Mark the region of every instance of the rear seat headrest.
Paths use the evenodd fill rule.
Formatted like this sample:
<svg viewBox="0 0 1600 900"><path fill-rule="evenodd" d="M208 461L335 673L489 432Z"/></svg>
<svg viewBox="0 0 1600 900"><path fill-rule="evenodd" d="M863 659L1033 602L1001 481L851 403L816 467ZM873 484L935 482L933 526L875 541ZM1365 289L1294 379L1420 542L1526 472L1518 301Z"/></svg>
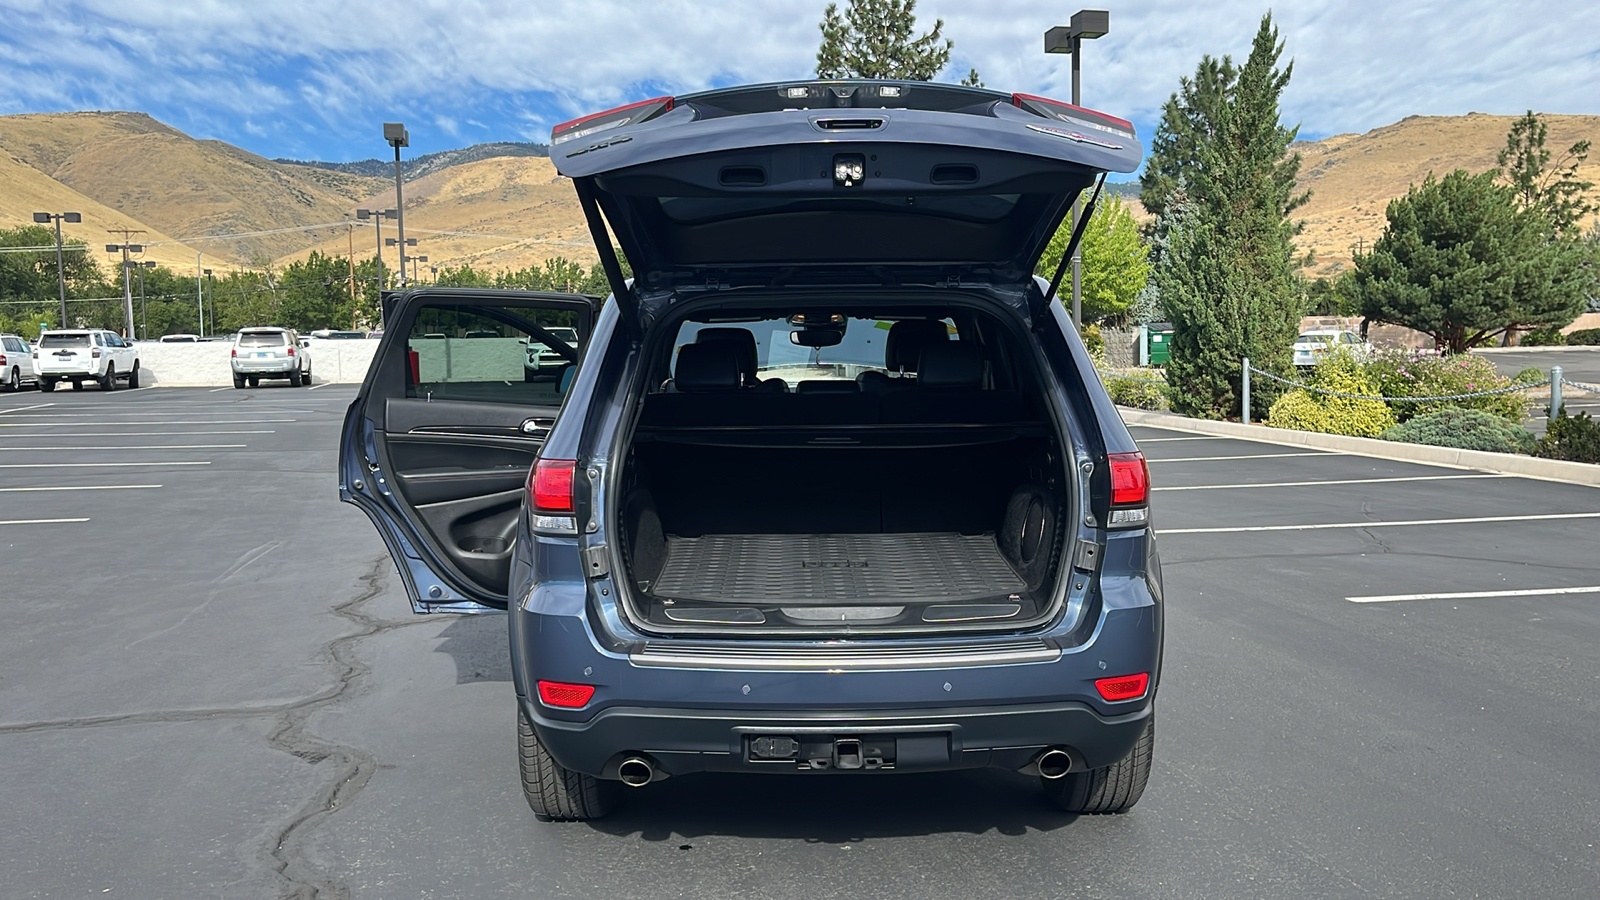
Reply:
<svg viewBox="0 0 1600 900"><path fill-rule="evenodd" d="M920 360L917 382L919 389L960 390L980 390L982 383L983 370L981 356L975 344L959 342L931 343L923 349Z"/></svg>
<svg viewBox="0 0 1600 900"><path fill-rule="evenodd" d="M932 343L937 342L941 343L948 342L949 336L948 326L942 321L925 319L917 320L909 319L895 322L889 329L885 347L885 367L891 371L917 372L922 349Z"/></svg>
<svg viewBox="0 0 1600 900"><path fill-rule="evenodd" d="M731 342L715 341L709 343L684 344L679 350L673 377L673 388L680 392L691 393L739 390L743 384L737 345Z"/></svg>
<svg viewBox="0 0 1600 900"><path fill-rule="evenodd" d="M853 380L803 380L797 383L794 393L801 394L837 394L844 393L853 394L861 392L861 387Z"/></svg>
<svg viewBox="0 0 1600 900"><path fill-rule="evenodd" d="M738 347L740 370L745 384L752 385L757 382L758 360L758 351L756 339L753 333L747 329L734 327L702 328L696 335L695 343L702 344L716 342L725 342Z"/></svg>

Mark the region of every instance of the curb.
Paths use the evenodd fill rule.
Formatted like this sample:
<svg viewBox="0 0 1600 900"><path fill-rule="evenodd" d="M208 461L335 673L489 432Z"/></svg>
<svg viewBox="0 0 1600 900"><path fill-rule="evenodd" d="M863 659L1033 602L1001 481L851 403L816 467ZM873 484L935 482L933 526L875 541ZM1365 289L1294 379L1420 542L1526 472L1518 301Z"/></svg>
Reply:
<svg viewBox="0 0 1600 900"><path fill-rule="evenodd" d="M1173 414L1118 407L1123 421L1131 425L1145 425L1288 446L1298 446L1403 462L1413 462L1596 487L1600 487L1600 465L1496 453L1393 442L1376 439L1306 432L1233 422L1194 419Z"/></svg>
<svg viewBox="0 0 1600 900"><path fill-rule="evenodd" d="M1555 345L1557 346L1472 348L1469 352L1474 355L1483 354L1522 353L1600 352L1600 346L1588 345Z"/></svg>

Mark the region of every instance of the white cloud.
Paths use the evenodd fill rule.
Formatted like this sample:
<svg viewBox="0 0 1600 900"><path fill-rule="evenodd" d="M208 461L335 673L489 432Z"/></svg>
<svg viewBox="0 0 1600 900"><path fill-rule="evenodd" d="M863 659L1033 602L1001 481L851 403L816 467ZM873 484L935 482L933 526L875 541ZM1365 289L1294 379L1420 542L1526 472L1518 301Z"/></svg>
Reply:
<svg viewBox="0 0 1600 900"><path fill-rule="evenodd" d="M654 93L680 93L723 84L805 77L813 68L823 1L802 6L777 0L661 0L647 4L606 0L355 0L351 2L171 0L0 0L0 113L85 108L141 109L200 136L236 140L268 155L308 154L340 159L378 154L377 121L413 119L416 153L453 145L458 120L487 123L475 139L542 139L554 122ZM1412 114L1515 113L1531 107L1546 112L1595 112L1600 72L1600 4L1552 0L1507 4L1398 0L1388 3L1300 0L1274 13L1296 70L1284 99L1285 117L1311 135L1371 129ZM1084 102L1133 119L1148 133L1161 104L1204 53L1244 58L1265 4L1233 1L1152 0L1110 6L1111 32L1085 48ZM941 16L956 43L951 78L976 66L990 88L1069 96L1069 59L1042 54L1042 33L1071 9L1032 0L921 0L918 11L924 28ZM266 133L252 138L246 121Z"/></svg>

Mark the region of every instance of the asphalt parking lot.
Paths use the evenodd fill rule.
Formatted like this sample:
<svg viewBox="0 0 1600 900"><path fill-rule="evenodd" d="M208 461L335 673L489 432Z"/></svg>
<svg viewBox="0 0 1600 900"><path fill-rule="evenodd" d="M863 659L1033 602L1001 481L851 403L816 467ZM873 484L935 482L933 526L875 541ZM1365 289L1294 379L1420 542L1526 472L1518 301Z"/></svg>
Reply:
<svg viewBox="0 0 1600 900"><path fill-rule="evenodd" d="M997 772L873 778L681 777L630 794L622 811L594 824L537 823L518 789L503 617L412 617L382 545L360 512L336 502L336 431L353 386L165 389L0 396L0 744L0 861L7 897L1009 897L1585 897L1600 894L1600 801L1593 748L1600 745L1600 489L1135 427L1152 467L1169 624L1154 777L1142 803L1125 817L1079 819L1052 811L1025 778Z"/></svg>
<svg viewBox="0 0 1600 900"><path fill-rule="evenodd" d="M1547 377L1552 366L1560 366L1563 370L1563 379L1600 387L1600 347L1580 349L1498 351L1482 355L1494 363L1499 374L1511 378L1526 367L1538 368ZM1600 393L1577 391L1568 386L1564 392L1564 408L1571 416L1585 411L1592 417L1600 417ZM1525 424L1536 433L1543 434L1547 418L1547 410L1544 398L1529 405L1529 420Z"/></svg>

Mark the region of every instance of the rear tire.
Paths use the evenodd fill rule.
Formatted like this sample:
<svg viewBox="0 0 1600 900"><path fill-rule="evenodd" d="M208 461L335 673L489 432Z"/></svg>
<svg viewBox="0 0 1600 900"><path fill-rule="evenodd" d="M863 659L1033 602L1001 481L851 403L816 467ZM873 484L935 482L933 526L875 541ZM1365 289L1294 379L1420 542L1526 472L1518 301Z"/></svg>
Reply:
<svg viewBox="0 0 1600 900"><path fill-rule="evenodd" d="M300 387L302 383L302 377L299 369L295 367L289 374L289 385L292 387Z"/></svg>
<svg viewBox="0 0 1600 900"><path fill-rule="evenodd" d="M1136 744L1126 757L1108 766L1083 772L1074 772L1054 781L1041 779L1041 783L1048 798L1065 812L1081 814L1113 814L1127 812L1138 802L1147 785L1153 762L1154 718L1153 710Z"/></svg>
<svg viewBox="0 0 1600 900"><path fill-rule="evenodd" d="M38 387L41 392L53 392L57 383L55 379L41 377L38 382Z"/></svg>
<svg viewBox="0 0 1600 900"><path fill-rule="evenodd" d="M304 373L302 379L302 383L306 386L310 386L312 383L312 370L308 367Z"/></svg>
<svg viewBox="0 0 1600 900"><path fill-rule="evenodd" d="M233 386L237 389L243 389L245 386L245 380L242 376L234 375L233 378Z"/></svg>
<svg viewBox="0 0 1600 900"><path fill-rule="evenodd" d="M253 388L257 388L259 385L259 377L249 377L247 380L249 387Z"/></svg>
<svg viewBox="0 0 1600 900"><path fill-rule="evenodd" d="M579 821L599 818L610 812L615 803L619 784L565 769L547 752L519 702L518 709L518 744L521 781L527 802L536 815L556 821Z"/></svg>
<svg viewBox="0 0 1600 900"><path fill-rule="evenodd" d="M100 389L108 392L115 390L117 377L114 365L108 363L106 370L104 374L99 381Z"/></svg>
<svg viewBox="0 0 1600 900"><path fill-rule="evenodd" d="M127 387L130 389L137 389L140 385L140 364L136 361L133 368L129 373Z"/></svg>
<svg viewBox="0 0 1600 900"><path fill-rule="evenodd" d="M8 392L17 392L21 390L20 371L18 367L12 367L8 378L5 384L5 390Z"/></svg>

